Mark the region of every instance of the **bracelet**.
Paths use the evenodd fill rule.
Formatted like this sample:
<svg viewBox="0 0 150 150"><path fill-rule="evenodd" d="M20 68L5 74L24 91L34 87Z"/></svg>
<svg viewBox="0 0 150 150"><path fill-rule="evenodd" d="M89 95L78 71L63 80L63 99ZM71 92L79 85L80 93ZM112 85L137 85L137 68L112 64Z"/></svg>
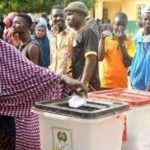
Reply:
<svg viewBox="0 0 150 150"><path fill-rule="evenodd" d="M88 81L84 81L83 83L84 87L88 92L89 89L89 82Z"/></svg>

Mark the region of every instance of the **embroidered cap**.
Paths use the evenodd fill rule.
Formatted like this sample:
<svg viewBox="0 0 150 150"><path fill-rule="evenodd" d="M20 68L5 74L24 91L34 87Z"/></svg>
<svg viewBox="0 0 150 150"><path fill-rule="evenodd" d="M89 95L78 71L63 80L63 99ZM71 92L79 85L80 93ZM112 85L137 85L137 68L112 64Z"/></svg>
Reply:
<svg viewBox="0 0 150 150"><path fill-rule="evenodd" d="M142 11L141 13L142 15L146 13L150 13L150 6L145 6Z"/></svg>

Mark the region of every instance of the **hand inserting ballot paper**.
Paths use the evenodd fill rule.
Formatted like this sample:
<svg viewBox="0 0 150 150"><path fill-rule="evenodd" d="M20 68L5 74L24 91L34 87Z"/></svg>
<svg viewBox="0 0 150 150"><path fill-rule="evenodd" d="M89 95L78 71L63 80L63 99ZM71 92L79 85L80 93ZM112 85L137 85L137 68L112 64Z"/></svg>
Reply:
<svg viewBox="0 0 150 150"><path fill-rule="evenodd" d="M82 106L83 105L85 105L87 101L86 102L86 97L81 97L77 95L72 96L69 100L69 106L74 108L78 108Z"/></svg>

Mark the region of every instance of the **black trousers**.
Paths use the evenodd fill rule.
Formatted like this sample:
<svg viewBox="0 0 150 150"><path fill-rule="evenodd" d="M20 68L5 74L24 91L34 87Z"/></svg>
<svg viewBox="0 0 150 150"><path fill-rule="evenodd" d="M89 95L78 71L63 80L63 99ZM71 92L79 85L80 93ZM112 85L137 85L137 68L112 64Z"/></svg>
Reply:
<svg viewBox="0 0 150 150"><path fill-rule="evenodd" d="M15 150L15 122L13 117L4 116L0 116L0 150Z"/></svg>

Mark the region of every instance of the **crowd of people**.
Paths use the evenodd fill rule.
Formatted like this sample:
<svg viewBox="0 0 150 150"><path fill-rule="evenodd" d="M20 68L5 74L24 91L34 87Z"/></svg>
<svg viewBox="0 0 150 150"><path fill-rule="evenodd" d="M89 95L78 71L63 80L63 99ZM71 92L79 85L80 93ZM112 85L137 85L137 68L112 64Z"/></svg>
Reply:
<svg viewBox="0 0 150 150"><path fill-rule="evenodd" d="M90 91L114 89L115 88L129 88L128 76L130 76L130 81L132 89L144 90L150 91L150 33L150 6L146 6L143 10L139 22L142 28L135 37L135 40L129 39L125 33L125 31L128 21L127 15L123 12L116 12L110 26L105 28L105 26L98 24L96 20L88 16L88 9L84 3L79 1L69 3L67 7L59 5L54 6L51 11L51 26L49 26L47 21L43 16L36 21L28 14L13 12L10 13L4 18L0 16L0 68L1 72L0 79L0 150L39 150L40 148L38 116L31 112L31 108L34 104L36 102L48 99L53 100L65 97L73 93L79 94L86 93Z"/></svg>

